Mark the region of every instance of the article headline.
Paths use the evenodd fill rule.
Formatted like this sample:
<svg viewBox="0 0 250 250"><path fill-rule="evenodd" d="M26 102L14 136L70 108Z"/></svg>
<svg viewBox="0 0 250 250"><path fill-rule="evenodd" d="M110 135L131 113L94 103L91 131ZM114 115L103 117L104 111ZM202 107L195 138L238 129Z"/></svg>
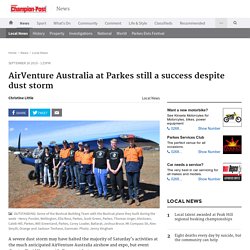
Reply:
<svg viewBox="0 0 250 250"><path fill-rule="evenodd" d="M210 82L214 80L220 80L225 79L225 74L217 72L205 73L198 72L192 73L155 73L147 71L139 73L129 73L119 72L117 73L111 72L91 73L86 71L79 73L67 73L57 72L56 74L50 73L39 73L17 72L10 72L8 79L12 80L68 80L90 80L94 79L99 80L103 79L108 80L192 80L205 80ZM53 89L54 87L52 83L28 82L11 81L9 84L9 89Z"/></svg>

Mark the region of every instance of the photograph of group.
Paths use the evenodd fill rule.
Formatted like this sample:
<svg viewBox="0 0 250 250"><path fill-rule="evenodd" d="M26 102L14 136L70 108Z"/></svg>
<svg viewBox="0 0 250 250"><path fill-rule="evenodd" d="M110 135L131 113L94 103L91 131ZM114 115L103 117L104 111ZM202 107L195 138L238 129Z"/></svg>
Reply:
<svg viewBox="0 0 250 250"><path fill-rule="evenodd" d="M56 207L79 208L100 208L123 207L130 208L135 207L148 208L159 208L159 121L9 121L9 208L52 208Z"/></svg>

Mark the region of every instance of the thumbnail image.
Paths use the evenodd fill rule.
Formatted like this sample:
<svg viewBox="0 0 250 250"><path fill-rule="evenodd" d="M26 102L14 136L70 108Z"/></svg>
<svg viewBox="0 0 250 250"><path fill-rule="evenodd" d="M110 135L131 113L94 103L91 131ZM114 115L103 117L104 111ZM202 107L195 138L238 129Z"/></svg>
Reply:
<svg viewBox="0 0 250 250"><path fill-rule="evenodd" d="M226 127L241 127L242 125L242 109L240 108L224 108L223 111L223 126Z"/></svg>
<svg viewBox="0 0 250 250"><path fill-rule="evenodd" d="M242 164L240 163L223 163L223 181L241 181L242 179Z"/></svg>
<svg viewBox="0 0 250 250"><path fill-rule="evenodd" d="M223 135L223 154L241 154L242 152L242 139L241 135Z"/></svg>
<svg viewBox="0 0 250 250"><path fill-rule="evenodd" d="M159 208L159 158L160 151L159 142L160 126L159 121L9 121L9 208L16 208L137 208Z"/></svg>

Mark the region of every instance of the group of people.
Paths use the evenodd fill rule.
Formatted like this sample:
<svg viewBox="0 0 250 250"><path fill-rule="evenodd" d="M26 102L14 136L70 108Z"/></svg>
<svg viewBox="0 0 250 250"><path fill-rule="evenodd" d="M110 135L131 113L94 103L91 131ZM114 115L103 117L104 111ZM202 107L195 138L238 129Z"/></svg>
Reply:
<svg viewBox="0 0 250 250"><path fill-rule="evenodd" d="M110 201L115 201L119 192L123 204L127 202L126 196L124 192L123 167L124 161L128 186L128 193L129 197L128 204L131 205L134 201L137 206L140 206L139 195L140 172L143 165L143 153L142 148L135 146L135 137L129 134L128 139L129 146L123 150L118 147L116 138L110 141L110 149L105 148L104 145L103 139L97 139L97 150L91 151L88 143L78 142L78 148L76 151L74 147L74 142L68 143L65 139L63 142L63 148L60 149L58 145L55 145L53 154L48 147L43 148L41 141L37 142L38 146L33 152L33 158L35 158L36 180L35 185L40 185L40 179L42 175L42 185L57 188L59 189L63 187L63 175L66 170L66 183L65 188L77 189L76 195L84 195L87 185L90 197L103 198L108 201L107 175L109 174L112 190L112 196ZM94 184L98 190L96 195L94 191Z"/></svg>

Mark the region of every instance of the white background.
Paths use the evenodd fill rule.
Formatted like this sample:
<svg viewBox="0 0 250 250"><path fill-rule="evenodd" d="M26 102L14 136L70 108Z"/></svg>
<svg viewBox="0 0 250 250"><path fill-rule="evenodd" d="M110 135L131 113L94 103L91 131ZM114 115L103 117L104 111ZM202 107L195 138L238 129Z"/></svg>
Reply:
<svg viewBox="0 0 250 250"><path fill-rule="evenodd" d="M200 231L204 229L209 229L213 232L217 228L223 232L229 229L226 223L216 224L191 224L185 225L177 224L166 218L167 211L173 217L172 211L167 210L167 198L202 199L204 205L228 205L243 206L240 213L237 210L234 222L230 225L230 229L243 233L247 228L247 213L249 206L245 193L249 186L248 181L249 171L247 167L248 163L246 157L248 150L248 136L246 132L249 118L244 116L243 127L239 129L243 136L243 154L234 158L241 161L243 165L243 181L239 183L201 183L197 181L166 182L166 162L171 160L200 161L206 162L206 166L215 165L220 168L225 160L223 156L199 156L192 150L180 158L174 155L168 156L166 152L166 110L168 101L218 101L222 102L241 101L242 105L237 104L246 114L249 106L247 84L249 82L247 58L249 58L248 41L241 39L130 39L105 39L73 40L65 39L51 40L47 39L39 40L18 40L18 48L15 40L2 40L4 59L1 63L6 70L2 73L5 93L3 100L5 120L1 131L5 146L8 144L7 116L8 96L19 96L31 95L35 97L35 101L30 104L23 102L9 104L9 107L51 107L60 105L63 109L63 119L88 120L95 119L120 120L160 120L161 124L161 198L161 209L157 210L158 228L153 234L145 228L144 232L135 232L138 236L145 235L155 235L160 238L159 247L170 245L172 249L182 249L183 245L166 239L166 235L170 233L172 237L175 232L182 232L178 229L186 228L188 232L193 229ZM91 72L120 71L131 73L147 71L158 73L193 73L197 72L210 73L215 71L226 74L225 80L215 80L211 82L204 80L110 80L71 80L54 81L54 90L40 90L33 92L26 90L16 90L8 91L8 76L10 71L19 71L55 73L59 71L67 73L87 71ZM211 116L216 118L209 121L208 126L222 126L221 122L223 107L229 106L217 105L207 105L202 104L202 108L208 108ZM21 67L7 66L7 61L37 60L41 59L52 62L52 66L39 66ZM7 56L8 51L49 51L49 56ZM222 147L222 132L215 134L211 133L206 138L212 150L215 144L217 149ZM232 249L245 241L244 237L241 241L222 240L213 249ZM2 214L5 225L6 225L8 203L7 198L8 192L2 192ZM141 96L161 96L161 101L157 103L146 103L140 99ZM4 162L2 174L8 177L8 169L6 147L1 156ZM118 111L114 114L98 113L101 104L106 109L111 107ZM8 181L5 177L1 183L1 190L7 190ZM200 134L191 125L189 134L186 131L184 135ZM200 249L200 244L192 244L193 249ZM192 108L200 108L201 104L186 106ZM234 127L229 133L240 133ZM124 235L126 228L121 228L120 234ZM210 249L211 245L205 243L204 248ZM83 107L84 112L79 112L78 106ZM119 111L124 109L124 113Z"/></svg>
<svg viewBox="0 0 250 250"><path fill-rule="evenodd" d="M3 231L1 245L5 249L8 235L7 229L8 197L8 160L7 147L8 143L7 108L13 106L8 104L8 95L33 95L36 101L31 106L43 107L55 102L59 102L64 110L66 119L136 119L159 119L161 123L161 208L158 212L159 229L153 233L162 239L157 248L184 249L200 249L201 245L197 244L183 246L164 239L167 233L173 234L171 230L180 227L164 219L166 212L166 198L202 198L207 205L221 204L230 205L243 205L242 213L237 215L237 221L232 225L232 229L240 229L246 235L249 223L248 219L249 203L248 199L249 181L248 156L249 148L248 144L249 138L248 132L249 117L245 115L241 130L243 137L243 152L241 161L243 165L243 181L239 183L220 183L213 185L206 183L171 183L165 181L166 174L165 163L169 160L164 152L166 133L165 129L167 101L241 101L243 114L248 114L249 102L249 41L245 39L143 39L121 39L69 40L65 39L49 40L6 40L2 40L0 49L1 89L1 124L0 137L2 141L1 156L2 166L0 188L2 196L1 201L1 218ZM164 1L154 1L149 4L144 1L85 1L84 6L76 4L72 7L75 17L191 17L249 17L249 10L246 1L175 1L168 4ZM125 81L95 81L83 82L75 80L71 83L70 81L54 82L55 91L47 90L33 92L13 91L8 91L8 73L13 70L26 70L32 72L50 72L65 71L69 72L92 71L118 71L139 72L147 70L156 72L175 72L192 73L198 71L206 73L215 71L225 73L226 79L212 82L192 80L184 81ZM8 56L8 51L20 51L22 50L35 50L49 51L48 59L54 64L49 67L11 67L7 65L8 61L17 60L16 57ZM95 101L108 102L112 101L129 102L136 102L136 109L130 112L118 113L115 117L101 114L96 117L94 112L100 104L94 104ZM247 239L244 237L241 242L223 241L216 245L202 245L203 249L234 249L239 246L243 249L248 249ZM87 102L92 102L82 115L77 112L68 112L69 108L78 104L72 103L81 100L82 95ZM161 96L160 104L141 104L141 97L149 95ZM4 2L0 11L1 17L19 17L19 13L11 16L6 9L10 2ZM214 114L222 113L222 107L214 105L208 108ZM196 228L214 228L218 225L190 225L189 229ZM209 164L220 164L225 160L221 159L204 159ZM74 83L77 89L73 96L68 95L68 88ZM55 12L50 11L45 15L37 15L43 17L55 17ZM27 107L28 103L17 103L20 108ZM221 138L215 137L213 143L221 143ZM121 236L127 233L126 228L121 228ZM69 5L67 1L60 1L60 5ZM147 228L143 234L152 236L152 232L147 232ZM227 225L222 224L218 229L226 229ZM35 17L32 13L24 17ZM118 107L123 107L128 104L122 103ZM25 0L26 4L35 2ZM20 3L24 1L16 1L12 4ZM56 14L67 16L68 13ZM113 104L105 104L108 108ZM118 94L114 96L113 89ZM41 6L46 3L41 1ZM136 233L141 236L141 231ZM57 6L54 2L51 6ZM72 12L68 14L72 18ZM24 59L19 56L18 60Z"/></svg>

